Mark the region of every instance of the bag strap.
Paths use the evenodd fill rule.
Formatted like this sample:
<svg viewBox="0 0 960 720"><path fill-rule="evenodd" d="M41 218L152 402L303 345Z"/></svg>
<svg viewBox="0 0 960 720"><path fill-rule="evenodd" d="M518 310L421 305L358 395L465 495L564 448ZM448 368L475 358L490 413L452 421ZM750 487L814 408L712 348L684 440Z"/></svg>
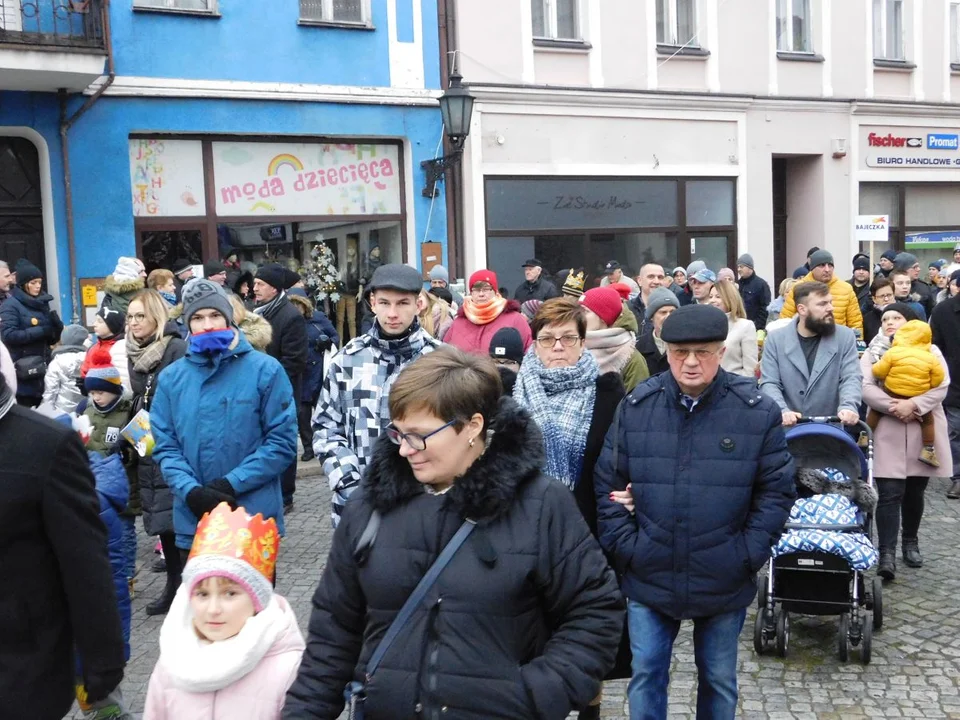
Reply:
<svg viewBox="0 0 960 720"><path fill-rule="evenodd" d="M368 682L374 673L388 650L424 599L428 591L435 583L440 575L475 527L475 523L467 519L446 546L422 578L404 604L371 657L367 665L366 676Z"/></svg>

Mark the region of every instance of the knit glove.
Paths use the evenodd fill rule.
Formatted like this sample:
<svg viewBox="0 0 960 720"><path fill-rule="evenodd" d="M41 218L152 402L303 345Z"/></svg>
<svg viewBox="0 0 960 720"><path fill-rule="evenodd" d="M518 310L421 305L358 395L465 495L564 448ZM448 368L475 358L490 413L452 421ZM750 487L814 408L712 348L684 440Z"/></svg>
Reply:
<svg viewBox="0 0 960 720"><path fill-rule="evenodd" d="M198 487L191 490L186 497L186 502L190 510L197 519L202 518L203 515L213 510L222 502L227 502L232 509L236 509L237 505L235 498L207 487Z"/></svg>
<svg viewBox="0 0 960 720"><path fill-rule="evenodd" d="M114 689L118 687L123 678L124 673L122 669L116 670L108 670L102 673L91 672L89 671L85 672L85 686L88 703L93 704L105 699Z"/></svg>
<svg viewBox="0 0 960 720"><path fill-rule="evenodd" d="M121 436L119 440L109 448L108 455L116 454L120 455L122 463L126 466L132 465L134 458L133 447L125 437Z"/></svg>
<svg viewBox="0 0 960 720"><path fill-rule="evenodd" d="M225 478L219 478L207 484L206 487L228 496L232 498L236 498L236 492L230 482Z"/></svg>

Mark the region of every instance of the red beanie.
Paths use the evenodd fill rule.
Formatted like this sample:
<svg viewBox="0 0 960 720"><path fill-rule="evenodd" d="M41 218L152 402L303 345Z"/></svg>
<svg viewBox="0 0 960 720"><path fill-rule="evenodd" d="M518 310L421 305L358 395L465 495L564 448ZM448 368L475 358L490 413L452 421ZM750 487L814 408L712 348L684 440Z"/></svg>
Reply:
<svg viewBox="0 0 960 720"><path fill-rule="evenodd" d="M621 282L613 283L608 286L616 290L623 300L625 301L629 300L630 295L633 291L630 286Z"/></svg>
<svg viewBox="0 0 960 720"><path fill-rule="evenodd" d="M588 290L580 299L581 304L593 312L608 326L612 326L623 310L622 301L619 293L609 285Z"/></svg>
<svg viewBox="0 0 960 720"><path fill-rule="evenodd" d="M495 291L499 291L499 287L496 274L492 271L488 269L482 269L475 272L470 276L467 288L468 291L473 288L475 284L482 282L489 283Z"/></svg>

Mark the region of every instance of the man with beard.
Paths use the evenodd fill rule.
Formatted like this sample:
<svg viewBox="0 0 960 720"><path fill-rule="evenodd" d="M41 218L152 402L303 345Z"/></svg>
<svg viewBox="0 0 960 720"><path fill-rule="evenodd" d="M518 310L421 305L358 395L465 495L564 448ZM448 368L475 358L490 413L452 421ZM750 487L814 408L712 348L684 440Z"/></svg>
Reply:
<svg viewBox="0 0 960 720"><path fill-rule="evenodd" d="M794 425L801 416L838 416L845 425L858 423L862 381L855 334L848 328L838 325L834 319L833 300L830 287L823 282L807 281L794 286L793 295L796 300L797 317L791 324L770 333L765 341L761 367L760 389L776 401L782 412L784 426Z"/></svg>
<svg viewBox="0 0 960 720"><path fill-rule="evenodd" d="M15 283L15 275L10 271L8 263L0 259L0 306L10 296L12 288Z"/></svg>
<svg viewBox="0 0 960 720"><path fill-rule="evenodd" d="M845 326L863 335L863 320L856 294L852 286L835 275L835 265L833 255L825 250L818 250L810 255L809 265L811 269L785 298L780 317L782 319L792 318L797 313L796 288L805 282L815 281L827 285L833 300L833 310L837 324Z"/></svg>

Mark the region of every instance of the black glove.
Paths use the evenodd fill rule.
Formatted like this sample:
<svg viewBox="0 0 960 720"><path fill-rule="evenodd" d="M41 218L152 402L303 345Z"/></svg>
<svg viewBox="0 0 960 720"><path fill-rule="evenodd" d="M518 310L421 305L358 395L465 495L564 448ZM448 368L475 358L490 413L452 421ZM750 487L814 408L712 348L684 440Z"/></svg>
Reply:
<svg viewBox="0 0 960 720"><path fill-rule="evenodd" d="M88 703L95 703L105 699L112 691L118 687L124 676L123 669L111 670L101 673L86 671L84 685L86 690Z"/></svg>
<svg viewBox="0 0 960 720"><path fill-rule="evenodd" d="M225 478L219 478L205 485L208 488L214 490L222 494L227 495L232 498L236 498L236 492L230 482Z"/></svg>
<svg viewBox="0 0 960 720"><path fill-rule="evenodd" d="M232 509L236 509L237 505L235 499L231 496L219 492L208 487L198 487L191 490L186 497L186 502L191 512L199 519L205 514L212 511L222 502L227 502Z"/></svg>
<svg viewBox="0 0 960 720"><path fill-rule="evenodd" d="M122 461L125 466L131 464L133 460L133 453L134 449L127 439L125 437L121 436L119 440L113 445L109 449L107 454L110 455L116 454L120 455Z"/></svg>

